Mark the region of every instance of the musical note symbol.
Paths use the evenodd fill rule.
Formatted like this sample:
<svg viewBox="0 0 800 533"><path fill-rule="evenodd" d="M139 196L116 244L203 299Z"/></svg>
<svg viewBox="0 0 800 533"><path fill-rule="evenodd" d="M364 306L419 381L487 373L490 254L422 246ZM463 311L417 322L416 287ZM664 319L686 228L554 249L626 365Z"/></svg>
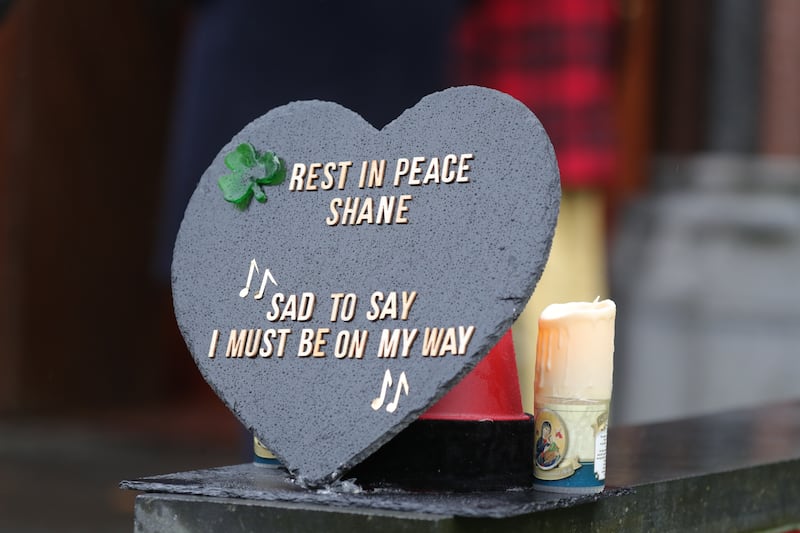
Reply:
<svg viewBox="0 0 800 533"><path fill-rule="evenodd" d="M265 291L267 280L271 281L274 285L278 285L276 281L273 277L269 269L266 269L264 275L259 291L255 296L254 294L254 299L258 300L262 299Z"/></svg>
<svg viewBox="0 0 800 533"><path fill-rule="evenodd" d="M405 395L408 397L409 387L405 372L402 372L398 381L398 385L396 393L394 399L391 403L387 405L386 410L387 412L391 413L395 412L398 406L401 390L405 389L404 390Z"/></svg>
<svg viewBox="0 0 800 533"><path fill-rule="evenodd" d="M239 296L244 299L249 293L254 271L259 274L261 273L256 262L255 257L250 263L246 284L244 288L240 291ZM272 282L276 286L278 285L277 281L273 277L269 269L265 269L264 275L258 293L254 295L254 299L259 300L263 298L268 280Z"/></svg>
<svg viewBox="0 0 800 533"><path fill-rule="evenodd" d="M253 275L254 270L260 273L256 262L255 258L251 260L246 284L244 288L240 291L239 295L242 299L248 295Z"/></svg>
<svg viewBox="0 0 800 533"><path fill-rule="evenodd" d="M386 405L386 411L393 414L397 409L399 402L401 392L408 396L409 392L409 386L405 372L403 371L400 375L397 385L397 389L393 401ZM390 372L387 368L383 378L380 396L372 400L371 405L372 409L376 411L382 407L386 398L387 390L391 388L393 384L393 380Z"/></svg>
<svg viewBox="0 0 800 533"><path fill-rule="evenodd" d="M380 396L372 400L371 405L372 409L378 411L383 404L386 396L387 389L392 386L393 382L390 371L387 369L384 375Z"/></svg>

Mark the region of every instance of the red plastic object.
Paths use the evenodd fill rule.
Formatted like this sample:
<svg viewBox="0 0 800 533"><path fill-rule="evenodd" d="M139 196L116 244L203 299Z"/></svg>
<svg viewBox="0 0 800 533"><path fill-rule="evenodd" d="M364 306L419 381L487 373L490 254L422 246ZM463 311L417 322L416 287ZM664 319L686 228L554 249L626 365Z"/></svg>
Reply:
<svg viewBox="0 0 800 533"><path fill-rule="evenodd" d="M511 330L509 330L476 367L459 383L419 418L426 419L470 421L503 420L524 420L528 418L522 408L515 354Z"/></svg>

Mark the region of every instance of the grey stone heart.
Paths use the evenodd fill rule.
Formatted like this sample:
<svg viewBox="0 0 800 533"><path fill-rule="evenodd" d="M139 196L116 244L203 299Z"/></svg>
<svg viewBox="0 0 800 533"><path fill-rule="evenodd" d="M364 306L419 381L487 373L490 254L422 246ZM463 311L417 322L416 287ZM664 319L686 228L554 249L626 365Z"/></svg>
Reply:
<svg viewBox="0 0 800 533"><path fill-rule="evenodd" d="M300 101L275 109L249 124L224 147L203 175L191 199L175 245L172 270L174 306L180 328L202 374L224 402L305 485L317 486L334 480L412 422L473 368L517 318L541 275L549 252L560 202L559 176L552 146L539 121L523 104L504 94L480 87L459 87L430 95L379 131L353 112L332 102ZM282 185L262 187L269 200L239 209L224 199L217 180L230 172L223 158L242 143L249 143L259 152L272 151L284 161L287 174ZM386 160L383 186L358 188L362 162L376 160L376 181L381 160ZM364 342L361 354L355 340Z"/></svg>

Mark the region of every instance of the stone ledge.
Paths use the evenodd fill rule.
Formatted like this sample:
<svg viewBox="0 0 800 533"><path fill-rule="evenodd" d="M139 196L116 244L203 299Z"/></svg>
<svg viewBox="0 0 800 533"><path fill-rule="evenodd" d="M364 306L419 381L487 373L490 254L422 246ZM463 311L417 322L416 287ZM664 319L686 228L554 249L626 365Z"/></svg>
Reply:
<svg viewBox="0 0 800 533"><path fill-rule="evenodd" d="M317 530L336 531L369 530L392 531L490 531L495 532L542 528L552 531L751 531L800 525L800 402L653 425L613 429L609 438L609 481L622 482L634 489L608 489L599 495L567 497L530 490L477 493L455 493L388 491L363 491L345 482L326 490L308 491L290 483L281 469L248 464L153 477L123 482L122 487L150 492L137 497L135 515L136 531L143 533L168 530L206 530L245 531L270 529L276 531ZM762 427L767 421L772 434L748 432L748 428Z"/></svg>

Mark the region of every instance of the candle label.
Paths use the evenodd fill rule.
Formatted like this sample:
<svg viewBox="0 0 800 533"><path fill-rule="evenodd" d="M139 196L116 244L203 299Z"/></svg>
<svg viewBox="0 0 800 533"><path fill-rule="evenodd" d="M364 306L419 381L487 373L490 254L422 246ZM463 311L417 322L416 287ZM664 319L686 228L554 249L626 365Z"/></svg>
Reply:
<svg viewBox="0 0 800 533"><path fill-rule="evenodd" d="M535 414L535 457L534 474L536 479L535 486L542 489L563 492L597 492L603 489L605 477L606 442L609 407L609 401L574 400L555 398L545 398L540 401L536 399Z"/></svg>

